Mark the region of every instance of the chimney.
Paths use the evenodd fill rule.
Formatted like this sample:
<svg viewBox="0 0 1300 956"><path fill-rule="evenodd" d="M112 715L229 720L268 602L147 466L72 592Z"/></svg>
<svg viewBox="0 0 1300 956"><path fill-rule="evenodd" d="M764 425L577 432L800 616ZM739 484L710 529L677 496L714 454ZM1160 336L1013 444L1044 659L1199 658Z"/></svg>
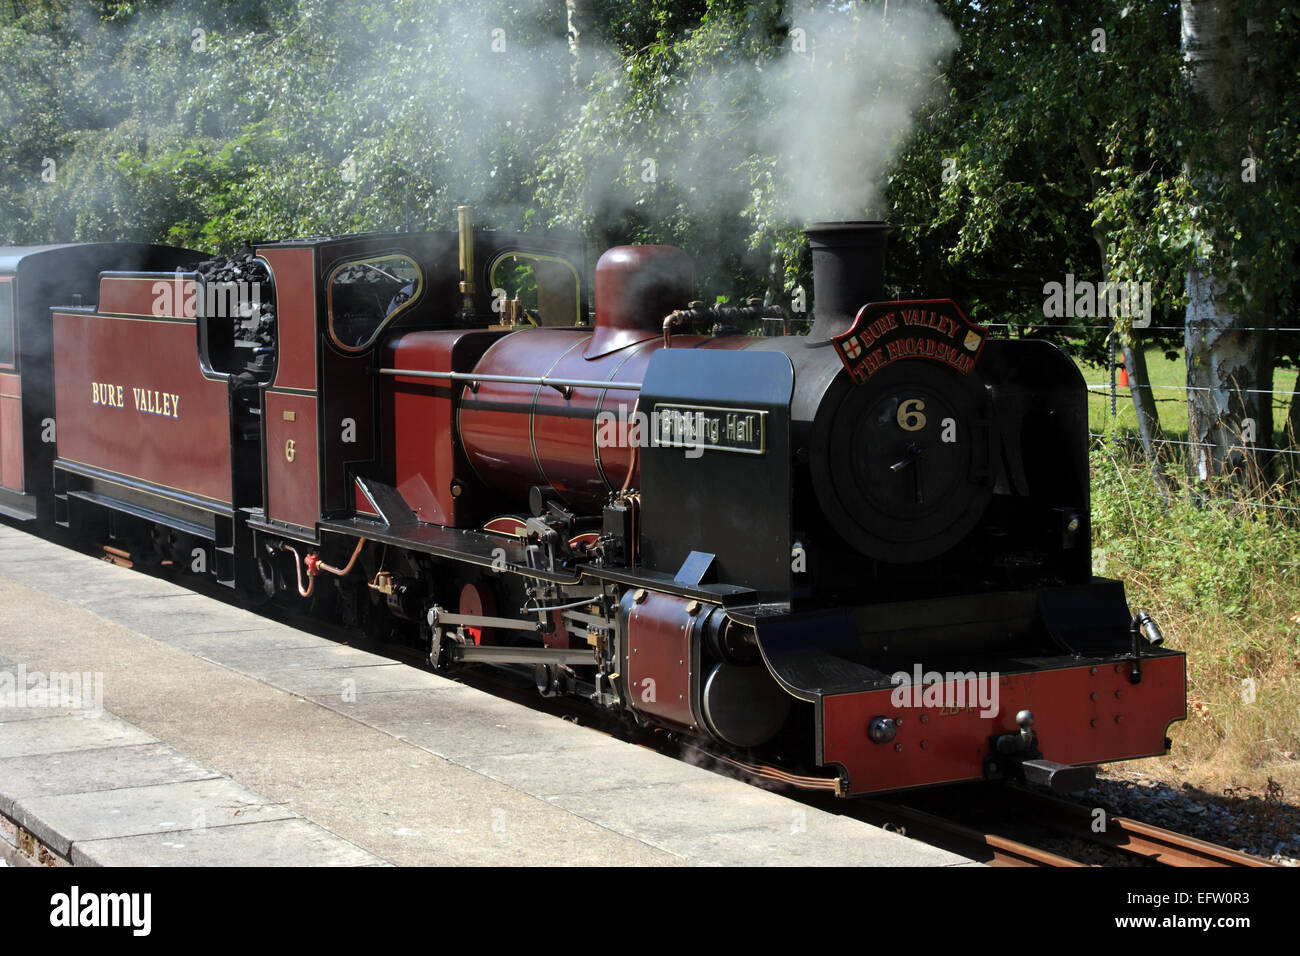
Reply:
<svg viewBox="0 0 1300 956"><path fill-rule="evenodd" d="M814 276L813 301L815 320L809 335L810 342L823 342L848 330L861 307L871 302L880 301L885 298L883 282L886 244L891 227L883 221L812 222L805 231L812 251Z"/></svg>

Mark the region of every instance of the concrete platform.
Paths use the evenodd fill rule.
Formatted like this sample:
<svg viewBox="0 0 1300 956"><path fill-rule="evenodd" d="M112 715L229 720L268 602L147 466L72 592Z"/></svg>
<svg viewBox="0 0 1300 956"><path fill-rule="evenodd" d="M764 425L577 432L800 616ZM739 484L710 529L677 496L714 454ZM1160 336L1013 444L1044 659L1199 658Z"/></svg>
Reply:
<svg viewBox="0 0 1300 956"><path fill-rule="evenodd" d="M61 861L79 865L975 865L957 856L654 753L401 663L298 631L181 587L93 559L0 524L0 817L0 830L9 840L38 839Z"/></svg>

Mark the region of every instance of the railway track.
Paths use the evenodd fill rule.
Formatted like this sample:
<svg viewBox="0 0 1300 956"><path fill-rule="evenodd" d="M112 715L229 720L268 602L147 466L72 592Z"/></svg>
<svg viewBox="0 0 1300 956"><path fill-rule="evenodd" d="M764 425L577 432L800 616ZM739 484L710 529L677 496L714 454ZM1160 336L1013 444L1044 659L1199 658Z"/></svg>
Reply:
<svg viewBox="0 0 1300 956"><path fill-rule="evenodd" d="M870 801L869 815L881 825L999 866L1079 867L1098 864L1081 861L1078 856L1093 856L1082 847L1099 848L1114 855L1116 865L1187 867L1273 867L1278 865L1248 854L1133 819L1012 786L999 787L996 805L990 812L984 800L974 809L966 799L960 801L968 810L953 817L934 810L942 796L906 797ZM1064 849L1062 853L1045 847L1044 843Z"/></svg>

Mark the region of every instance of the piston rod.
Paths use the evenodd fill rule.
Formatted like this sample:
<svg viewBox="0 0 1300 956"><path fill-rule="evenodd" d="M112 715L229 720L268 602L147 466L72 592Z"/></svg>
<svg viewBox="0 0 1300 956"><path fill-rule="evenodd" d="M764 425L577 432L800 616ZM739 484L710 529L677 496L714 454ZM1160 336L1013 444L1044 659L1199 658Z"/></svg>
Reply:
<svg viewBox="0 0 1300 956"><path fill-rule="evenodd" d="M591 647L574 649L536 647L483 646L452 643L447 650L452 660L462 662L475 662L565 665L590 665L595 663L593 651Z"/></svg>
<svg viewBox="0 0 1300 956"><path fill-rule="evenodd" d="M541 633L543 626L540 622L498 617L493 617L478 615L454 614L436 606L428 612L428 622L431 627L443 626L452 627L464 626L519 630Z"/></svg>

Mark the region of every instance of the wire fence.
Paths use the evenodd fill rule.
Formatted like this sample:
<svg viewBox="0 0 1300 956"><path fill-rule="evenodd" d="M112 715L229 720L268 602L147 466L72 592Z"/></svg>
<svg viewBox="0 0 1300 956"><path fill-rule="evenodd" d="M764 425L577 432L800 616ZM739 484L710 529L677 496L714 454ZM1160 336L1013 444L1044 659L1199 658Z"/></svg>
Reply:
<svg viewBox="0 0 1300 956"><path fill-rule="evenodd" d="M1120 439L1138 456L1144 449L1135 425L1136 414L1132 399L1134 390L1146 388L1159 411L1160 427L1149 439L1159 462L1171 477L1184 472L1187 458L1197 451L1215 451L1215 443L1168 436L1168 431L1179 432L1178 425L1186 421L1177 411L1187 406L1190 394L1216 392L1212 387L1154 381L1141 386L1124 380L1127 372L1112 338L1110 382L1088 382L1088 394L1109 399L1100 410L1095 402L1090 402L1090 437L1095 441ZM1240 396L1269 396L1274 411L1273 434L1259 434L1260 442L1248 441L1220 450L1244 457L1259 476L1258 466L1263 463L1268 474L1279 474L1279 480L1257 482L1253 493L1249 484L1238 484L1229 502L1233 506L1300 514L1300 444L1289 430L1289 411L1300 391L1300 381L1295 370L1274 368L1274 384L1288 387L1236 389ZM1233 328L1233 333L1300 332L1300 328L1286 326L1277 328ZM1156 370L1167 360L1148 353L1148 379L1157 378ZM1185 331L1183 326L1154 326L1141 328L1140 332ZM1184 490L1198 500L1210 501L1209 493L1200 495L1192 482ZM1161 349L1155 343L1138 341L1136 347ZM1186 376L1184 352L1180 346L1180 371ZM1110 331L1110 322L1095 323L1095 329ZM1111 431L1096 430L1101 423L1118 426ZM1279 464L1276 472L1267 464L1270 460ZM1012 328L1009 324L989 324L993 327Z"/></svg>

